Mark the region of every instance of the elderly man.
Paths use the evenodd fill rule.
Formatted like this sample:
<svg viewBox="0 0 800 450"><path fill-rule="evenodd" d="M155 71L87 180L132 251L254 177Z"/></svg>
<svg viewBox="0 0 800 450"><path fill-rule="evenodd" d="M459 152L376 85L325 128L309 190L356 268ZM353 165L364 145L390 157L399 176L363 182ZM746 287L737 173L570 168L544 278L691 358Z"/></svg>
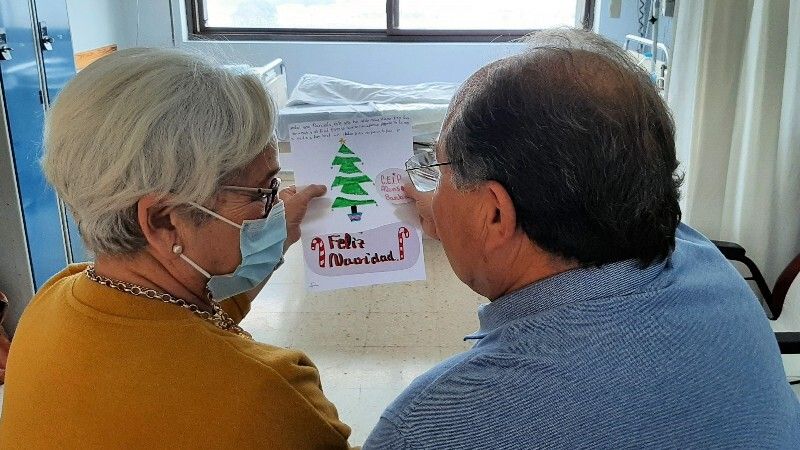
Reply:
<svg viewBox="0 0 800 450"><path fill-rule="evenodd" d="M426 231L441 241L455 273L468 286L491 301L479 310L480 330L465 338L477 341L471 350L452 357L418 378L384 413L363 448L569 448L689 447L796 448L800 445L800 407L786 380L777 346L760 305L744 281L705 237L680 222L673 124L667 109L646 75L613 44L597 36L576 30L538 33L527 52L492 63L475 73L456 95L436 148L436 161L409 160L409 174L419 190L428 180L439 183L432 195L413 190Z"/></svg>

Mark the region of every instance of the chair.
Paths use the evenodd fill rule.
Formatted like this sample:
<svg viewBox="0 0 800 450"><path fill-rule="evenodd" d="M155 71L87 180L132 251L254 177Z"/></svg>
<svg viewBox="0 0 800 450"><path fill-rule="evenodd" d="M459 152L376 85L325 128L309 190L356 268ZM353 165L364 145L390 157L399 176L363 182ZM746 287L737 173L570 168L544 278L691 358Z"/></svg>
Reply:
<svg viewBox="0 0 800 450"><path fill-rule="evenodd" d="M770 320L777 320L782 311L785 299L790 287L800 272L800 253L795 257L786 267L779 276L771 291L756 264L746 256L746 250L738 244L725 241L712 241L728 260L742 262L750 272L750 276L744 276L744 280L754 281L763 298L767 315ZM800 354L800 332L775 332L776 339L782 354Z"/></svg>

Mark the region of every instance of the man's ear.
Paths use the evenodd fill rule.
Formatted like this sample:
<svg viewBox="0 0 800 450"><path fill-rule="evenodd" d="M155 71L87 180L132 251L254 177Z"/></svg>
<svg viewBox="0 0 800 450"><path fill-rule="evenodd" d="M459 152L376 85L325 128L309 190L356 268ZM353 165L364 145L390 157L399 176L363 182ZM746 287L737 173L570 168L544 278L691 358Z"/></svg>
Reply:
<svg viewBox="0 0 800 450"><path fill-rule="evenodd" d="M139 199L137 203L138 222L144 236L152 252L161 257L170 259L178 256L172 250L175 244L181 245L175 224L176 210L174 206L165 205L162 199L154 194L148 194Z"/></svg>
<svg viewBox="0 0 800 450"><path fill-rule="evenodd" d="M515 235L517 231L517 226L516 211L512 199L503 185L495 181L488 181L484 186L484 201L486 201L485 218L486 224L485 247L488 252L504 249L508 243Z"/></svg>

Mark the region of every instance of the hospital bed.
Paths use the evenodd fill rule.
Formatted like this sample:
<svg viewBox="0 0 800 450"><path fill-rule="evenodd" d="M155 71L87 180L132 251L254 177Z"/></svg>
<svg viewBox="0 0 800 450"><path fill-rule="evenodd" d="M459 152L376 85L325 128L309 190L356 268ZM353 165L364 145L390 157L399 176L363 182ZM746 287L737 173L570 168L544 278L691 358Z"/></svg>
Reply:
<svg viewBox="0 0 800 450"><path fill-rule="evenodd" d="M669 90L671 62L669 49L661 42L656 43L656 51L653 51L653 40L635 35L628 34L626 37L623 47L640 66L650 74L652 80L655 84L663 98L667 99ZM631 48L631 44L642 50L647 49L650 51L645 52L641 52ZM652 57L656 57L654 74Z"/></svg>
<svg viewBox="0 0 800 450"><path fill-rule="evenodd" d="M303 122L381 116L406 116L411 118L415 148L424 148L437 137L451 98L459 85L455 83L425 83L410 85L395 85L367 84L320 75L310 74L303 75L294 89L288 94L285 65L282 60L276 59L266 66L250 68L259 78L276 103L279 109L276 129L282 166L285 171L292 171L295 163L292 159L288 130L291 124Z"/></svg>
<svg viewBox="0 0 800 450"><path fill-rule="evenodd" d="M278 108L283 107L288 101L287 88L286 68L282 59L275 59L268 64L263 66L253 66L245 64L231 65L226 65L227 68L234 71L239 71L251 73L257 76L266 90L269 92Z"/></svg>

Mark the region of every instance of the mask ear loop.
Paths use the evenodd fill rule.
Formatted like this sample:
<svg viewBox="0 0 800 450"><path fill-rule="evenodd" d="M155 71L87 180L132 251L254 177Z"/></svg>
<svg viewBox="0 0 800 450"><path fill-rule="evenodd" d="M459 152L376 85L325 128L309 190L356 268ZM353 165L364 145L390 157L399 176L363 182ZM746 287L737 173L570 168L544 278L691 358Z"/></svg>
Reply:
<svg viewBox="0 0 800 450"><path fill-rule="evenodd" d="M194 202L190 202L189 204L214 217L235 227L241 230L242 226L234 222L229 219L224 217L213 211L206 208L205 207Z"/></svg>
<svg viewBox="0 0 800 450"><path fill-rule="evenodd" d="M173 253L177 254L181 258L189 264L195 269L209 279L213 276L206 271L193 261L181 252L183 251L182 246L175 244L172 249Z"/></svg>

